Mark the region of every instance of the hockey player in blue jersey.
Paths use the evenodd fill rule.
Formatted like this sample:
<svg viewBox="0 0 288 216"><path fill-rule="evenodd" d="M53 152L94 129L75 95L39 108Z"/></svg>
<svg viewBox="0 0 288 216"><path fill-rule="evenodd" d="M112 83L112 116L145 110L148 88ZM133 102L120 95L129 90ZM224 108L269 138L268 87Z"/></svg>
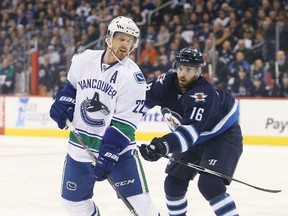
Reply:
<svg viewBox="0 0 288 216"><path fill-rule="evenodd" d="M146 94L146 107L151 108L157 105L161 106L165 118L169 124L173 131L159 138L154 138L149 145L142 144L140 148L141 154L145 160L152 161L156 161L169 153L173 153L172 157L178 159L186 161L215 171L229 176L233 175L242 152L242 135L238 120L239 112L237 101L230 95L227 92L213 89L212 85L201 75L201 69L204 63L201 51L197 49L183 48L175 59L173 67L177 72L168 72L161 75L149 84ZM197 171L189 167L169 161L166 170L167 176L165 179L164 186L166 197L166 202L170 216L185 216L188 209L186 194L189 183L196 175ZM239 216L234 200L226 191L226 185L231 184L228 180L203 172L199 172L198 188L204 198L208 201L216 215L221 216Z"/></svg>

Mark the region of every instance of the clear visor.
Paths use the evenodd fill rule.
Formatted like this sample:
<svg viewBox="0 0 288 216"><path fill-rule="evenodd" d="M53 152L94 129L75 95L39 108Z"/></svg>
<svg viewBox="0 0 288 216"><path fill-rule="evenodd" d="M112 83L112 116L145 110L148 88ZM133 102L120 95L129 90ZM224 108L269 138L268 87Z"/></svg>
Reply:
<svg viewBox="0 0 288 216"><path fill-rule="evenodd" d="M178 65L176 70L177 72L182 73L195 74L195 75L201 72L201 68L199 67L195 67L183 65Z"/></svg>
<svg viewBox="0 0 288 216"><path fill-rule="evenodd" d="M137 39L133 36L126 34L117 32L117 33L114 34L113 38L121 43L125 43L131 46L135 46L136 44Z"/></svg>

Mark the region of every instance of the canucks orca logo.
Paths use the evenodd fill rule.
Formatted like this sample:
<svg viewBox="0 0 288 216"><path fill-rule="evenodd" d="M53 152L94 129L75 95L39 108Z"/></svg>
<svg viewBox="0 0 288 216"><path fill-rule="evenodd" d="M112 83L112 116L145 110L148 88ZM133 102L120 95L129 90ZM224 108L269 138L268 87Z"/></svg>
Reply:
<svg viewBox="0 0 288 216"><path fill-rule="evenodd" d="M81 116L84 122L86 122L88 125L98 127L105 126L105 120L103 119L97 119L90 117L89 113L100 112L104 114L104 115L108 115L110 112L107 106L100 101L99 98L99 93L95 92L95 93L92 99L88 99L88 98L82 102L80 107L81 111Z"/></svg>

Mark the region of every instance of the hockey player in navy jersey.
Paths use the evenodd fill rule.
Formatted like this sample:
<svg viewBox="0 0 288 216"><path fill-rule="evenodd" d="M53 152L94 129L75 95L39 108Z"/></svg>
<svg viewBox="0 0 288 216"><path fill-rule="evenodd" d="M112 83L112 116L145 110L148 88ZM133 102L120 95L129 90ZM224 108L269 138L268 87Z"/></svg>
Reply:
<svg viewBox="0 0 288 216"><path fill-rule="evenodd" d="M242 152L242 136L240 127L238 123L239 110L237 103L233 97L226 92L220 90L216 91L212 86L201 74L201 68L204 63L201 51L197 49L183 48L175 59L173 67L177 72L168 72L161 75L149 84L146 94L146 106L148 109L157 105L161 106L164 116L167 121L169 126L173 131L159 138L154 138L148 145L142 144L140 148L141 154L145 160L152 161L156 161L169 153L173 153L172 157L178 159L193 163L229 176L233 175ZM167 177L165 179L164 186L166 197L166 202L170 216L185 216L188 209L186 194L189 183L196 175L197 171L189 167L170 161L169 162L166 168ZM203 172L199 172L198 188L204 198L208 201L216 215L221 216L235 216L239 215L234 200L226 191L226 186L231 183L225 179Z"/></svg>
<svg viewBox="0 0 288 216"><path fill-rule="evenodd" d="M146 180L138 154L135 139L135 131L143 115L142 111L145 103L146 83L145 79L137 64L130 59L129 55L137 46L139 39L140 31L136 24L129 18L120 16L113 19L108 27L106 42L107 46L106 50L87 50L73 56L64 90L57 93L55 101L51 107L50 112L51 118L58 123L58 127L62 129L66 127L66 120L69 119L89 148L98 158L94 167L92 158L86 152L74 133L70 133L68 144L68 153L66 158L62 182L62 190L61 194L64 207L71 216L100 216L99 208L92 200L95 182L107 179L107 173L111 177L114 185L129 202L133 207L138 216L159 216L160 214L151 201ZM98 201L103 195L95 191Z"/></svg>

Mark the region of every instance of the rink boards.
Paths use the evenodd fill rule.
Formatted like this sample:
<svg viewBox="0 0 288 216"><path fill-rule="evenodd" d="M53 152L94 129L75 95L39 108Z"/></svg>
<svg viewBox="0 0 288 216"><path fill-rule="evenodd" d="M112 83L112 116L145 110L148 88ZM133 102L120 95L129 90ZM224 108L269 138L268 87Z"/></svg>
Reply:
<svg viewBox="0 0 288 216"><path fill-rule="evenodd" d="M287 113L288 107L288 99L269 99L247 98L238 99L240 106L240 123L244 137L244 143L266 145L288 145L288 117ZM49 116L49 111L50 107L53 102L53 99L49 97L40 97L2 96L0 99L0 134L19 136L38 136L61 137L68 136L69 131L64 131L57 129L56 123L51 120ZM159 107L155 107L154 109L150 110L142 120L138 127L136 134L136 139L149 141L156 136L161 136L170 131L163 119Z"/></svg>

